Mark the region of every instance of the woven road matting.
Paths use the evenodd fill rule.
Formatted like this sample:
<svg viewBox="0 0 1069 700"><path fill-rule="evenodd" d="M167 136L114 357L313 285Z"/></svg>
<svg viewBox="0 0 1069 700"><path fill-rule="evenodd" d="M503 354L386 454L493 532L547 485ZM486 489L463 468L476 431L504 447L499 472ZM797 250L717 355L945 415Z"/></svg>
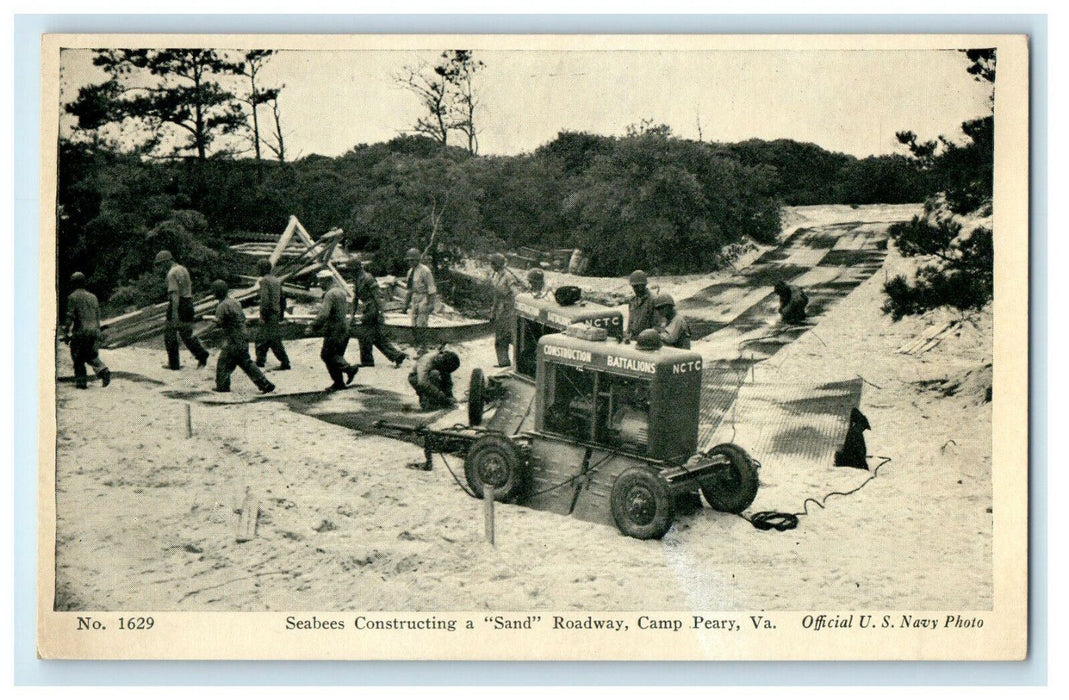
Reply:
<svg viewBox="0 0 1069 700"><path fill-rule="evenodd" d="M860 404L862 385L861 378L816 385L760 381L743 383L738 391L736 403L725 414L709 440L699 444L703 449L723 442L735 442L761 461L784 459L827 467L833 466L835 451L841 447L846 434L850 410Z"/></svg>

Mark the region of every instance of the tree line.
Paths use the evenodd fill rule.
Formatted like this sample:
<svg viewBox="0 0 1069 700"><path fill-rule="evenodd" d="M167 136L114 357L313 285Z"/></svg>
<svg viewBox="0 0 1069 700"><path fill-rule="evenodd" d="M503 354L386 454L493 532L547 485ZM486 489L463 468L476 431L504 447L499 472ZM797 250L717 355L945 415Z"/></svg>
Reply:
<svg viewBox="0 0 1069 700"><path fill-rule="evenodd" d="M149 273L154 252L165 246L186 262L200 289L217 276L232 279L246 270L227 245L250 232L280 233L292 213L315 234L338 226L346 231L346 246L366 254L377 274L402 272L405 249L426 246L436 225L440 231L430 255L443 272L461 257L522 246L583 248L591 255L591 274L618 275L640 267L659 274L717 270L731 245L747 239L773 243L780 229L779 212L783 204L916 202L931 190L939 169L916 154L858 158L790 140L714 143L677 138L668 126L645 120L618 137L566 131L530 153L513 156L478 155L480 103L477 78L484 65L467 50L445 51L433 62L417 61L392 78L420 100L423 113L404 133L384 143L357 145L343 155L293 157L287 149L278 98L285 86L267 84L262 73L273 51L167 50L98 50L93 61L109 76L102 84L83 87L66 109L78 123L59 146L58 260L61 286L75 268L89 274L89 285L116 310L153 301L159 286Z"/></svg>

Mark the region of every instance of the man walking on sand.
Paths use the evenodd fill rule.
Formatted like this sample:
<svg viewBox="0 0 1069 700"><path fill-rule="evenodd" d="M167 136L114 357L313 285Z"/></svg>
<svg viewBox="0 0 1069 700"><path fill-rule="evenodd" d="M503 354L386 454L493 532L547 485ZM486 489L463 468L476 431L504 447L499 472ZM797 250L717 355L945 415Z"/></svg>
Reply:
<svg viewBox="0 0 1069 700"><path fill-rule="evenodd" d="M355 261L352 265L355 273L354 288L355 296L350 323L355 321L358 303L361 305L361 315L357 333L362 367L374 367L373 347L377 349L398 369L408 356L395 347L388 336L384 324L381 292L375 278L363 268L361 261Z"/></svg>
<svg viewBox="0 0 1069 700"><path fill-rule="evenodd" d="M169 251L163 249L156 255L154 263L159 271L166 271L167 307L164 337L168 358L166 369L177 370L181 368L179 352L179 337L197 360L198 369L206 366L209 353L193 335L194 311L192 283L188 270L177 262Z"/></svg>
<svg viewBox="0 0 1069 700"><path fill-rule="evenodd" d="M359 366L349 364L344 355L349 341L348 300L346 292L337 282L330 271L322 270L317 275L317 279L324 294L318 314L309 327L309 334L322 333L323 341L320 356L326 366L333 383L325 391L335 391L343 389L351 383L359 370Z"/></svg>
<svg viewBox="0 0 1069 700"><path fill-rule="evenodd" d="M102 386L108 387L111 377L111 371L98 357L98 347L100 338L99 311L99 304L96 296L84 288L86 279L82 272L74 272L69 280L74 290L69 296L67 302L67 322L65 328L65 338L69 344L69 348L74 367L76 387L80 389L88 389L86 364L92 366L96 374L101 378Z"/></svg>
<svg viewBox="0 0 1069 700"><path fill-rule="evenodd" d="M422 254L415 248L411 248L406 253L406 260L410 267L407 277L407 291L405 297L404 312L411 312L411 320L413 331L413 340L420 356L425 353L427 342L427 328L429 324L429 317L437 303L437 290L433 274L427 266L421 263Z"/></svg>
<svg viewBox="0 0 1069 700"><path fill-rule="evenodd" d="M281 325L285 308L285 302L280 281L273 273L273 265L269 259L261 259L258 263L258 270L261 275L260 284L260 316L261 324L258 340L255 347L256 357L256 365L261 368L265 367L268 350L271 351L280 362L279 371L289 370L291 365L282 341Z"/></svg>
<svg viewBox="0 0 1069 700"><path fill-rule="evenodd" d="M245 316L239 302L229 296L228 284L222 280L215 280L212 285L212 292L219 302L215 310L215 324L223 333L223 345L217 361L215 392L231 392L231 375L236 367L240 367L259 389L263 393L273 392L276 388L253 362L249 352L249 340L246 333Z"/></svg>

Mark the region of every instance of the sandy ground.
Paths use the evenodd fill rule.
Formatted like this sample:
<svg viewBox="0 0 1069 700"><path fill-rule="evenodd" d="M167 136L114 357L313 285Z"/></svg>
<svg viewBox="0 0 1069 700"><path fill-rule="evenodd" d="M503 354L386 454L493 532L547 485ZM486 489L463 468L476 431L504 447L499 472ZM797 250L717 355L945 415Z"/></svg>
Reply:
<svg viewBox="0 0 1069 700"><path fill-rule="evenodd" d="M422 454L411 444L356 432L310 414L375 411L380 399L396 410L397 394L410 401L405 370L382 363L357 375L357 382L374 391L347 391L293 408L284 400L260 400L251 382L237 372L232 396L223 401L210 393L213 367L170 372L163 370L164 348L131 347L102 354L117 375L110 387L78 391L68 381L57 384L57 607L62 609L247 610L710 609L989 609L992 604L990 405L971 387L948 397L932 382L979 369L991 359L991 315L979 314L936 348L918 357L895 352L925 329L953 317L942 312L894 323L880 312L884 276L912 266L892 251L883 269L827 313L817 326L754 370L758 381L809 382L863 376L862 409L870 418L869 453L892 458L855 495L828 498L825 510L810 503L797 529L782 533L758 531L744 519L706 509L680 518L662 541L633 541L610 527L512 505L498 505L496 548L482 542L483 505L463 493L439 458L430 473L403 468ZM763 460L761 491L752 509L802 510L804 497L822 498L832 488L860 486L869 476L863 471L797 465L773 455L754 455ZM318 357L318 340L289 342L293 371L270 374L283 394L302 394L329 383ZM880 222L911 216L917 207L809 207L793 210L787 227L857 220ZM249 486L261 495L257 538L241 545L235 539L241 502ZM462 378L474 367L492 365L492 338L459 345ZM70 359L61 347L58 375L71 376ZM677 280L698 290L714 276ZM194 436L186 438L185 405L191 405Z"/></svg>

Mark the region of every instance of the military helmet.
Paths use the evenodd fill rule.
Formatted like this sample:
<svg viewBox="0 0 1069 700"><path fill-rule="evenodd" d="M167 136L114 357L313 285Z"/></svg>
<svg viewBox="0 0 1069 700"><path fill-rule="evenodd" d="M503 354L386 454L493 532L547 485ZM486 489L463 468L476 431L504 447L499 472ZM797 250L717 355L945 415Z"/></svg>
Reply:
<svg viewBox="0 0 1069 700"><path fill-rule="evenodd" d="M212 293L217 297L222 297L226 295L229 289L227 283L221 279L217 279L211 284Z"/></svg>
<svg viewBox="0 0 1069 700"><path fill-rule="evenodd" d="M493 265L505 265L507 261L504 255L500 253L494 253L489 256L489 262Z"/></svg>
<svg viewBox="0 0 1069 700"><path fill-rule="evenodd" d="M657 296L654 303L654 307L658 309L668 306L676 306L672 296L663 292Z"/></svg>
<svg viewBox="0 0 1069 700"><path fill-rule="evenodd" d="M544 281L545 277L543 270L540 268L533 268L528 271L526 277L529 282L532 282L536 280Z"/></svg>
<svg viewBox="0 0 1069 700"><path fill-rule="evenodd" d="M77 287L85 284L86 278L84 274L80 271L76 271L71 275L70 280L71 285Z"/></svg>
<svg viewBox="0 0 1069 700"><path fill-rule="evenodd" d="M646 272L642 270L634 270L629 277L629 282L632 286L648 284L648 277Z"/></svg>
<svg viewBox="0 0 1069 700"><path fill-rule="evenodd" d="M438 368L448 373L452 373L458 369L461 363L459 357L455 352L447 350L443 350L439 352L435 363Z"/></svg>
<svg viewBox="0 0 1069 700"><path fill-rule="evenodd" d="M422 256L419 250L415 248L411 248L406 251L405 255L405 259L408 260L416 259L417 260Z"/></svg>
<svg viewBox="0 0 1069 700"><path fill-rule="evenodd" d="M173 261L173 257L169 250L160 250L156 255L154 261L156 263Z"/></svg>
<svg viewBox="0 0 1069 700"><path fill-rule="evenodd" d="M257 264L258 270L261 275L265 275L271 272L273 266L271 261L267 258L261 258Z"/></svg>
<svg viewBox="0 0 1069 700"><path fill-rule="evenodd" d="M636 345L639 350L657 350L661 348L662 344L659 333L654 329L645 329L639 333L636 339Z"/></svg>

